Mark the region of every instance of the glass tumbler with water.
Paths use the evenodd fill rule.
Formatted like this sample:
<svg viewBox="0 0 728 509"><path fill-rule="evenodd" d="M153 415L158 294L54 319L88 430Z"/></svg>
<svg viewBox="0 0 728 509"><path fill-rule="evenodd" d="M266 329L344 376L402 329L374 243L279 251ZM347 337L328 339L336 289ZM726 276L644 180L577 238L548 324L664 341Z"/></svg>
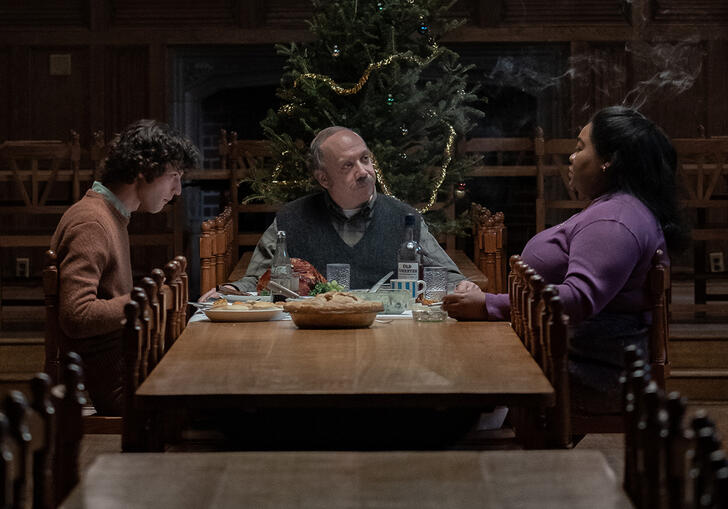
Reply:
<svg viewBox="0 0 728 509"><path fill-rule="evenodd" d="M326 277L328 282L335 281L346 290L350 290L350 265L342 263L332 263L326 265Z"/></svg>
<svg viewBox="0 0 728 509"><path fill-rule="evenodd" d="M434 301L441 301L447 293L448 285L447 278L448 274L447 269L444 267L431 266L433 267L424 267L423 272L423 276L426 286L424 297L429 300Z"/></svg>

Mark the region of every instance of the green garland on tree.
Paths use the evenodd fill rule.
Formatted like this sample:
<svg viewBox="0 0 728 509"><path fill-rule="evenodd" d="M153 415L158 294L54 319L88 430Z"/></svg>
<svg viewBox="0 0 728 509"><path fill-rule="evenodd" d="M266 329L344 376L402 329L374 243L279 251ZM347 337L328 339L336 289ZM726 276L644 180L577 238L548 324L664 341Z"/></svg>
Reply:
<svg viewBox="0 0 728 509"><path fill-rule="evenodd" d="M319 130L332 125L342 125L356 130L367 143L376 161L380 192L391 194L427 213L427 219L435 232L446 230L461 233L464 225L447 221L433 206L435 200L447 197L451 185L462 181L472 162L456 154L456 141L467 133L484 113L473 106L478 100L475 89L468 86L467 73L470 68L458 63L458 54L437 44L442 36L464 22L446 17L453 1L433 0L313 0L314 12L309 28L316 36L315 41L303 45L277 46L278 52L286 56L287 61L277 94L283 103L277 111L270 111L261 124L271 142L276 165L273 173L250 180L253 192L245 201L287 202L311 192L317 187L307 167L308 145Z"/></svg>

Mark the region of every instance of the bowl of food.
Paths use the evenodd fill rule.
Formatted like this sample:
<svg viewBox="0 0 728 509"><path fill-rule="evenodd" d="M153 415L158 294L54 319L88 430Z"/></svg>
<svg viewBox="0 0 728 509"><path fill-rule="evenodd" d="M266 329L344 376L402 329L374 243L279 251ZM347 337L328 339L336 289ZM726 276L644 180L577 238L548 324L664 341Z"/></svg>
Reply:
<svg viewBox="0 0 728 509"><path fill-rule="evenodd" d="M360 299L351 292L327 292L311 298L285 302L282 309L290 314L293 322L300 328L366 328L372 324L378 312L383 310L382 302L371 302Z"/></svg>
<svg viewBox="0 0 728 509"><path fill-rule="evenodd" d="M408 309L408 306L414 301L410 293L405 290L387 289L380 288L375 293L370 293L366 290L357 290L352 293L362 300L374 302L381 302L383 306L383 314L401 314Z"/></svg>

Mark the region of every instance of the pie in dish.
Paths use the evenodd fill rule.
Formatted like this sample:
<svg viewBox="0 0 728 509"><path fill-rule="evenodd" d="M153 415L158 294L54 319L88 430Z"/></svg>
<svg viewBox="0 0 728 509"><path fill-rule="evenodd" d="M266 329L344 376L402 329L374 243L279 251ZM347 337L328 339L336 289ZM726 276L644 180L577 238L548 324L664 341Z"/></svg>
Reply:
<svg viewBox="0 0 728 509"><path fill-rule="evenodd" d="M305 300L286 302L284 306L284 311L289 312L294 323L300 328L360 328L369 327L373 322L378 312L383 310L382 302L365 301L348 292L327 292Z"/></svg>
<svg viewBox="0 0 728 509"><path fill-rule="evenodd" d="M381 302L367 301L359 298L352 293L348 292L332 292L334 291L316 295L312 298L284 303L284 311L291 313L329 313L352 312L376 312L384 310Z"/></svg>

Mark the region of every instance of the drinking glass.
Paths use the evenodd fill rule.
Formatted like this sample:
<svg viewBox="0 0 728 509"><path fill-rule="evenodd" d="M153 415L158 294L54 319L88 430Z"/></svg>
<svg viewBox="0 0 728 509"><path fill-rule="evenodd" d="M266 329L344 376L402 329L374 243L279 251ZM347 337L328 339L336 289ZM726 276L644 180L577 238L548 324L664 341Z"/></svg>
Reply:
<svg viewBox="0 0 728 509"><path fill-rule="evenodd" d="M446 294L448 289L447 277L448 275L446 267L424 267L423 272L423 276L426 286L424 297L429 300L436 301L441 301Z"/></svg>
<svg viewBox="0 0 728 509"><path fill-rule="evenodd" d="M326 264L326 277L329 282L334 280L346 290L350 289L350 265L341 263Z"/></svg>

